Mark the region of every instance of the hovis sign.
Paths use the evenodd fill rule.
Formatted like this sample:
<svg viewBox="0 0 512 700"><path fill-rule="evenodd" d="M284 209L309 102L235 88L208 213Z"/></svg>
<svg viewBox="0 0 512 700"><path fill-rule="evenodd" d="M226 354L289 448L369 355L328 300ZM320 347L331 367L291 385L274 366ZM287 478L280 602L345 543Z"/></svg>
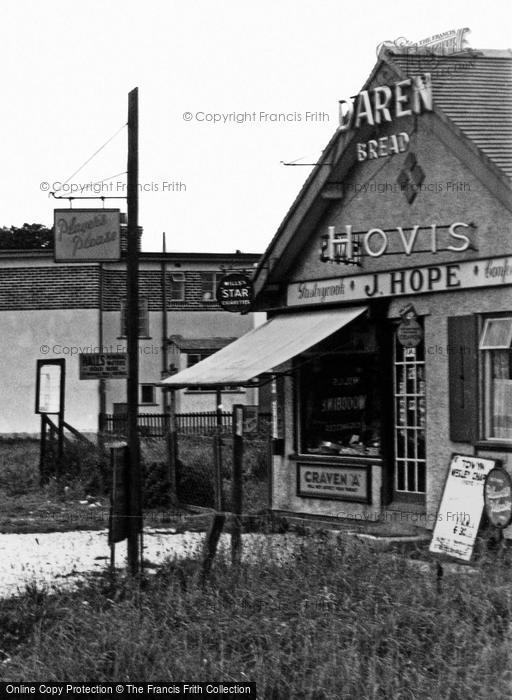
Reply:
<svg viewBox="0 0 512 700"><path fill-rule="evenodd" d="M55 209L54 214L55 262L95 262L120 260L120 211L116 209Z"/></svg>
<svg viewBox="0 0 512 700"><path fill-rule="evenodd" d="M512 284L512 257L502 257L414 267L375 273L338 277L293 283L288 285L287 294L287 306L294 306L337 303L347 301L358 301L381 297L410 295L486 287L494 287Z"/></svg>

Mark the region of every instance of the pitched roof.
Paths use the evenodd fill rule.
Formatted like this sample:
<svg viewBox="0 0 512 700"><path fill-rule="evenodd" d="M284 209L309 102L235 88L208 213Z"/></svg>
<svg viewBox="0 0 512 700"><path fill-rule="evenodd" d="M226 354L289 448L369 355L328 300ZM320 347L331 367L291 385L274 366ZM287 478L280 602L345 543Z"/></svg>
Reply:
<svg viewBox="0 0 512 700"><path fill-rule="evenodd" d="M463 139L468 147L481 154L487 175L492 175L499 186L495 195L509 207L512 188L512 50L466 50L458 54L435 56L424 53L410 54L387 48L380 51L379 57L363 89L368 88L383 66L388 66L397 78L430 72L432 77L435 113L452 128L455 136ZM253 279L256 299L266 287L270 289L282 272L284 251L293 249L292 256L298 252L312 226L319 220L327 205L322 199L322 190L334 173L340 182L352 166L346 155L352 134L336 130L303 185L259 262Z"/></svg>
<svg viewBox="0 0 512 700"><path fill-rule="evenodd" d="M457 54L441 56L422 53L400 53L388 50L385 55L388 62L395 64L404 75L409 76L427 72L431 74L435 105L441 109L447 117L457 125L463 133L509 177L512 177L512 51L484 50L466 50Z"/></svg>

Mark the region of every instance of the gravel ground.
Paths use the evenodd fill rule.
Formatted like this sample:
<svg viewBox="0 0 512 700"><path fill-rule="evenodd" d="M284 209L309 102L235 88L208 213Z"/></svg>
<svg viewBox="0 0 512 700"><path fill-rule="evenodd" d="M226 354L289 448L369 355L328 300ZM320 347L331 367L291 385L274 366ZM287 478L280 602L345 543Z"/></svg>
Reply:
<svg viewBox="0 0 512 700"><path fill-rule="evenodd" d="M110 565L110 550L107 540L107 530L24 534L0 534L0 597L9 597L23 591L26 585L32 583L60 588L71 587L87 572L99 572ZM144 532L143 545L144 562L148 562L151 570L169 558L187 558L199 550L205 539L205 533L189 532L175 534L170 530L146 528ZM290 552L293 535L271 535L243 534L244 557L260 548L277 553L280 558ZM126 564L126 541L116 544L116 568L124 568ZM230 537L224 533L221 538L220 551L225 554L229 553Z"/></svg>

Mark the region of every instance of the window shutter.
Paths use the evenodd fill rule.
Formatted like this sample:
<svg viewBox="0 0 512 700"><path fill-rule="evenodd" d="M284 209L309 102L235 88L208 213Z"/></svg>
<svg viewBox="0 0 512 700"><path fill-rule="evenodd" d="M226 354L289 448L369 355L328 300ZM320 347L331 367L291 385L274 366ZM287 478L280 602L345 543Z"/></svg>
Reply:
<svg viewBox="0 0 512 700"><path fill-rule="evenodd" d="M448 317L448 354L449 390L450 439L455 442L475 443L478 439L478 332L476 315Z"/></svg>

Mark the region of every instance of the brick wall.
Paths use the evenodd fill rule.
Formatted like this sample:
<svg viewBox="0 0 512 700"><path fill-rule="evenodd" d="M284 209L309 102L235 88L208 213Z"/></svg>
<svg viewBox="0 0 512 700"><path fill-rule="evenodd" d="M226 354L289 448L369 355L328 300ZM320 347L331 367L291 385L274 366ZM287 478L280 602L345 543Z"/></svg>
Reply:
<svg viewBox="0 0 512 700"><path fill-rule="evenodd" d="M8 261L0 269L0 310L62 309L79 308L99 308L100 280L100 266L70 265L55 265L40 267L8 267ZM166 275L168 309L179 311L217 311L222 310L215 300L203 301L203 280L201 271L183 271L185 279L185 301L171 301L171 276L173 272L168 271ZM103 311L119 311L121 300L126 298L126 271L103 268L103 287ZM149 311L162 311L161 270L139 270L139 295L148 299Z"/></svg>
<svg viewBox="0 0 512 700"><path fill-rule="evenodd" d="M16 267L8 268L4 267L0 269L0 310L62 309L81 308L97 308L99 304L99 267L74 265L70 266L61 266L55 265L50 267Z"/></svg>
<svg viewBox="0 0 512 700"><path fill-rule="evenodd" d="M219 311L220 307L216 301L203 301L202 277L200 271L183 271L185 278L185 301L171 301L171 284L170 280L172 273L168 272L166 276L168 309L173 310L206 311ZM103 273L103 310L108 311L118 311L120 307L120 300L126 297L126 275L124 271L105 269ZM139 270L139 295L148 299L149 311L160 311L162 307L161 270Z"/></svg>

